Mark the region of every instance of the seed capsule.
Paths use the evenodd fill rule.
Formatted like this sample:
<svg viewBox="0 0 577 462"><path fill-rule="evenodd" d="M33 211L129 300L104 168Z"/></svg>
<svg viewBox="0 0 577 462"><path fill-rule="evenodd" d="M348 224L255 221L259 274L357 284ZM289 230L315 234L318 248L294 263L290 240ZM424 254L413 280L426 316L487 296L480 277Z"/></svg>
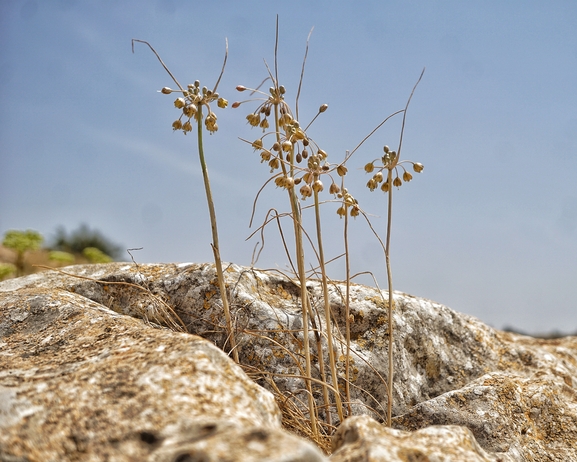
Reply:
<svg viewBox="0 0 577 462"><path fill-rule="evenodd" d="M364 170L368 173L369 173L373 172L374 168L374 166L372 162L371 163L367 163L364 167Z"/></svg>
<svg viewBox="0 0 577 462"><path fill-rule="evenodd" d="M302 196L303 199L307 199L306 198L311 196L312 194L312 190L311 188L307 183L300 188L300 192Z"/></svg>
<svg viewBox="0 0 577 462"><path fill-rule="evenodd" d="M396 187L400 187L402 184L402 180L397 176L393 181L393 185Z"/></svg>
<svg viewBox="0 0 577 462"><path fill-rule="evenodd" d="M187 104L183 109L183 114L190 118L191 117L197 112L197 106L193 104Z"/></svg>
<svg viewBox="0 0 577 462"><path fill-rule="evenodd" d="M345 216L346 215L346 211L345 207L342 206L337 209L337 213L341 218Z"/></svg>
<svg viewBox="0 0 577 462"><path fill-rule="evenodd" d="M411 174L410 173L405 171L403 174L403 179L405 182L409 182L413 178Z"/></svg>
<svg viewBox="0 0 577 462"><path fill-rule="evenodd" d="M177 98L174 102L174 106L179 109L181 109L186 106L184 105L186 104L184 98Z"/></svg>
<svg viewBox="0 0 577 462"><path fill-rule="evenodd" d="M385 145L383 148L383 149L385 153L389 153L390 149L389 146Z"/></svg>
<svg viewBox="0 0 577 462"><path fill-rule="evenodd" d="M189 132L192 131L192 126L190 122L191 121L188 121L184 123L182 128L185 132Z"/></svg>
<svg viewBox="0 0 577 462"><path fill-rule="evenodd" d="M262 149L263 145L262 139L258 139L254 141L253 140L252 147L255 149L253 150L258 150Z"/></svg>
<svg viewBox="0 0 577 462"><path fill-rule="evenodd" d="M316 180L315 182L314 180L312 187L315 192L322 192L324 188L323 183L322 184L321 180Z"/></svg>
<svg viewBox="0 0 577 462"><path fill-rule="evenodd" d="M413 170L418 173L422 172L424 168L424 166L420 163L414 163L413 166Z"/></svg>
<svg viewBox="0 0 577 462"><path fill-rule="evenodd" d="M337 194L340 192L340 188L337 184L333 182L330 187L329 190L330 193L333 194Z"/></svg>
<svg viewBox="0 0 577 462"><path fill-rule="evenodd" d="M173 130L178 130L182 129L182 122L179 120L177 120L172 123Z"/></svg>
<svg viewBox="0 0 577 462"><path fill-rule="evenodd" d="M342 177L346 175L347 171L347 169L344 165L340 164L342 165L337 166L337 174Z"/></svg>
<svg viewBox="0 0 577 462"><path fill-rule="evenodd" d="M292 149L293 145L290 141L286 140L282 143L282 150L286 152L288 152Z"/></svg>
<svg viewBox="0 0 577 462"><path fill-rule="evenodd" d="M225 99L221 97L222 98L218 98L217 103L218 107L221 108L226 108L228 105L228 101Z"/></svg>
<svg viewBox="0 0 577 462"><path fill-rule="evenodd" d="M373 177L373 178L375 181L375 182L379 183L383 181L383 176L382 172L377 172Z"/></svg>

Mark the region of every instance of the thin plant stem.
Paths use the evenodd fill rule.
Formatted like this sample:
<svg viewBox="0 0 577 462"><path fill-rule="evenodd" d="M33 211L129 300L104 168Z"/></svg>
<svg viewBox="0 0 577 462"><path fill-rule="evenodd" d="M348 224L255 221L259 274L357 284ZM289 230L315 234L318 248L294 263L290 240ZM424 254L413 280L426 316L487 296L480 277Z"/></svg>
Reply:
<svg viewBox="0 0 577 462"><path fill-rule="evenodd" d="M322 239L321 222L319 202L318 191L314 190L315 217L316 223L317 239L319 262L322 278L322 285L323 293L327 343L330 369L333 383L333 387L337 390L335 393L335 402L339 419L342 423L344 419L341 399L338 390L338 376L336 366L332 334L332 325L328 287ZM320 351L319 356L323 353Z"/></svg>
<svg viewBox="0 0 577 462"><path fill-rule="evenodd" d="M351 280L350 271L350 257L348 243L348 207L345 208L344 223L344 236L345 258L345 274L346 278L345 299L345 335L346 343L345 366L345 393L348 411L348 416L352 415L350 388L350 353L351 349L350 322L350 284Z"/></svg>
<svg viewBox="0 0 577 462"><path fill-rule="evenodd" d="M203 146L202 108L200 104L196 115L198 132L198 150L203 177L210 217L213 243L211 244L214 256L219 288L223 305L223 310L225 315L225 319L230 347L235 362L239 363L238 351L229 308L228 297L222 267L218 235L216 215L210 184L207 165L205 160Z"/></svg>
<svg viewBox="0 0 577 462"><path fill-rule="evenodd" d="M386 265L388 284L388 324L389 336L388 361L389 365L388 370L388 377L387 392L388 396L387 409L387 426L391 427L392 423L393 386L393 376L394 372L393 361L393 322L392 318L394 301L393 296L393 285L390 261L390 247L392 216L392 192L393 186L392 181L392 169L388 169L387 180L389 182L387 223L385 254Z"/></svg>

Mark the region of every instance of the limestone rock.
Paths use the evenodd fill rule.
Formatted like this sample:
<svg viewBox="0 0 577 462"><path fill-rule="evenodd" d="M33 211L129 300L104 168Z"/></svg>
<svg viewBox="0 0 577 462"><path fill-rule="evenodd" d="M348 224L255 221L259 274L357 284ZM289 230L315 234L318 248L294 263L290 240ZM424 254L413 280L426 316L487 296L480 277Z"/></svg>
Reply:
<svg viewBox="0 0 577 462"><path fill-rule="evenodd" d="M339 428L333 438L333 454L329 460L336 462L360 461L375 462L395 462L418 461L453 462L457 461L470 462L493 462L509 460L514 460L498 458L485 452L476 441L474 436L467 428L459 426L432 426L413 432L409 432L388 428L383 426L369 417L365 415L351 417L345 420Z"/></svg>
<svg viewBox="0 0 577 462"><path fill-rule="evenodd" d="M119 314L85 297L51 284L44 284L12 290L16 279L5 282L0 293L0 461L127 461L244 460L321 461L325 459L315 446L282 430L280 412L271 394L257 385L217 347L197 336L152 327L137 319ZM214 451L205 450L214 443ZM40 275L30 277L37 282ZM193 458L192 453L205 458Z"/></svg>
<svg viewBox="0 0 577 462"><path fill-rule="evenodd" d="M486 454L478 453L489 460L577 460L577 396L577 337L543 340L498 331L469 316L458 313L437 303L395 291L394 328L394 428L416 432L433 425L442 425L437 450L430 439L432 451L440 451L465 434L472 435ZM59 288L88 298L115 311L166 325L180 325L151 292L168 304L180 318L187 331L202 336L228 352L221 304L213 264L141 265L115 263L107 265L77 266L65 270L85 278L97 278L100 282L49 272L0 283L0 292L29 287ZM241 361L257 383L293 398L293 403L306 402L303 381L297 377L303 368L301 360L303 340L298 286L280 273L230 265L225 272ZM386 291L354 284L351 289L352 340L351 395L354 414L367 414L378 420L382 418L387 396L384 379L387 375L388 321L386 307ZM340 332L345 332L344 284L335 282L329 291L333 315ZM319 282L309 281L307 288L313 307L321 309L322 293ZM341 381L344 376L344 347L338 343L336 353ZM321 389L317 385L313 391L318 404L322 405ZM414 441L403 433L396 433L395 441ZM146 287L148 291L118 284L122 281ZM317 354L315 336L311 334L312 353ZM341 455L350 450L344 442L339 448ZM454 430L455 426L466 427L470 433ZM26 314L13 311L12 316L19 318ZM333 424L338 423L333 409ZM320 316L315 322L324 325ZM313 374L320 378L318 367Z"/></svg>

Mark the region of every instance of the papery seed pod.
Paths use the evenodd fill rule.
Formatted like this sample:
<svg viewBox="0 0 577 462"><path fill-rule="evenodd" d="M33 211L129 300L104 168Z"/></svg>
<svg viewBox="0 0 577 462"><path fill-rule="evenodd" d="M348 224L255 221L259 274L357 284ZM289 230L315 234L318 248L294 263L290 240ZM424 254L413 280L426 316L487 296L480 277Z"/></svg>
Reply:
<svg viewBox="0 0 577 462"><path fill-rule="evenodd" d="M306 183L311 184L314 179L314 175L310 172L308 172L304 174L303 177L302 177L305 182Z"/></svg>
<svg viewBox="0 0 577 462"><path fill-rule="evenodd" d="M300 128L295 131L293 137L294 135L295 140L304 140L306 136L302 129L301 130Z"/></svg>
<svg viewBox="0 0 577 462"><path fill-rule="evenodd" d="M300 192L302 196L303 199L307 199L306 198L311 196L312 194L312 190L311 188L307 183L300 188Z"/></svg>
<svg viewBox="0 0 577 462"><path fill-rule="evenodd" d="M206 122L209 123L214 123L217 121L217 117L215 113L211 112L209 112L206 118Z"/></svg>
<svg viewBox="0 0 577 462"><path fill-rule="evenodd" d="M214 124L206 124L206 127L212 135L214 133L217 131L218 131L218 124L216 123L212 123Z"/></svg>
<svg viewBox="0 0 577 462"><path fill-rule="evenodd" d="M400 187L402 184L402 180L397 176L393 181L393 185L396 187Z"/></svg>
<svg viewBox="0 0 577 462"><path fill-rule="evenodd" d="M369 173L373 172L374 168L374 166L372 162L371 163L367 163L364 167L364 170L368 173Z"/></svg>
<svg viewBox="0 0 577 462"><path fill-rule="evenodd" d="M191 121L188 121L184 123L182 128L185 132L189 132L192 131L192 126L190 122Z"/></svg>
<svg viewBox="0 0 577 462"><path fill-rule="evenodd" d="M225 99L221 97L222 98L218 98L217 103L218 107L221 108L226 108L228 105L228 101Z"/></svg>
<svg viewBox="0 0 577 462"><path fill-rule="evenodd" d="M283 176L277 176L279 177L275 178L275 183L277 187L281 187L284 186L285 182L285 177Z"/></svg>
<svg viewBox="0 0 577 462"><path fill-rule="evenodd" d="M340 188L337 184L333 182L330 187L329 190L330 193L333 194L337 194L340 192Z"/></svg>
<svg viewBox="0 0 577 462"><path fill-rule="evenodd" d="M405 171L403 174L403 181L408 182L413 178L412 176L409 172Z"/></svg>
<svg viewBox="0 0 577 462"><path fill-rule="evenodd" d="M321 105L319 109L319 113L324 113L328 108L328 104L324 104L322 105Z"/></svg>
<svg viewBox="0 0 577 462"><path fill-rule="evenodd" d="M292 149L293 145L289 140L284 140L286 141L282 142L282 149L283 151L288 152Z"/></svg>
<svg viewBox="0 0 577 462"><path fill-rule="evenodd" d="M345 193L344 196L344 203L348 206L352 206L356 204L356 201L353 196L348 193Z"/></svg>
<svg viewBox="0 0 577 462"><path fill-rule="evenodd" d="M377 186L377 182L372 178L367 182L366 186L371 190L369 191L374 191L374 188L375 190Z"/></svg>
<svg viewBox="0 0 577 462"><path fill-rule="evenodd" d="M383 180L383 176L382 172L377 172L373 177L374 180L378 183L382 182Z"/></svg>
<svg viewBox="0 0 577 462"><path fill-rule="evenodd" d="M303 158L302 157L301 153L297 153L296 157L296 161L297 163L301 163Z"/></svg>
<svg viewBox="0 0 577 462"><path fill-rule="evenodd" d="M384 192L388 192L390 188L390 185L388 180L382 184L380 189Z"/></svg>
<svg viewBox="0 0 577 462"><path fill-rule="evenodd" d="M385 145L383 148L383 149L385 153L389 153L390 149L389 146Z"/></svg>
<svg viewBox="0 0 577 462"><path fill-rule="evenodd" d="M271 159L272 155L270 151L266 150L263 150L260 155L261 155L261 162L267 162Z"/></svg>
<svg viewBox="0 0 577 462"><path fill-rule="evenodd" d="M345 216L346 214L346 208L342 206L337 209L337 213L341 218Z"/></svg>
<svg viewBox="0 0 577 462"><path fill-rule="evenodd" d="M357 217L360 213L360 208L359 206L355 204L351 209L350 215L353 217Z"/></svg>
<svg viewBox="0 0 577 462"><path fill-rule="evenodd" d="M263 131L269 128L269 123L267 119L265 118L260 122L260 126L263 130Z"/></svg>
<svg viewBox="0 0 577 462"><path fill-rule="evenodd" d="M178 130L182 129L183 126L181 121L179 120L177 120L172 123L173 130Z"/></svg>
<svg viewBox="0 0 577 462"><path fill-rule="evenodd" d="M302 157L303 159L307 159L307 158L309 154L307 150L305 149L303 149L302 153Z"/></svg>
<svg viewBox="0 0 577 462"><path fill-rule="evenodd" d="M342 163L341 165L337 166L337 174L342 177L345 176L348 170Z"/></svg>
<svg viewBox="0 0 577 462"><path fill-rule="evenodd" d="M286 189L290 189L294 187L295 181L292 177L286 177L284 186Z"/></svg>
<svg viewBox="0 0 577 462"><path fill-rule="evenodd" d="M317 154L322 160L326 159L328 155L327 154L324 150L320 149L319 149Z"/></svg>
<svg viewBox="0 0 577 462"><path fill-rule="evenodd" d="M269 161L269 165L271 168L271 172L275 171L274 170L279 168L280 164L280 162L278 158L274 157Z"/></svg>
<svg viewBox="0 0 577 462"><path fill-rule="evenodd" d="M174 106L179 109L182 109L185 105L186 104L184 98L177 98L174 102Z"/></svg>
<svg viewBox="0 0 577 462"><path fill-rule="evenodd" d="M183 109L183 114L190 118L191 117L197 112L197 106L193 104L187 104Z"/></svg>
<svg viewBox="0 0 577 462"><path fill-rule="evenodd" d="M262 139L258 139L254 141L253 140L252 144L251 144L254 150L259 150L263 148L263 144Z"/></svg>
<svg viewBox="0 0 577 462"><path fill-rule="evenodd" d="M165 94L169 94L173 92L173 90L168 87L164 87L161 89L161 93Z"/></svg>
<svg viewBox="0 0 577 462"><path fill-rule="evenodd" d="M317 180L313 182L312 187L313 190L318 193L318 192L322 192L324 188L323 184L320 179L319 181L317 178Z"/></svg>
<svg viewBox="0 0 577 462"><path fill-rule="evenodd" d="M424 168L424 166L420 163L413 163L413 170L418 173L422 172Z"/></svg>

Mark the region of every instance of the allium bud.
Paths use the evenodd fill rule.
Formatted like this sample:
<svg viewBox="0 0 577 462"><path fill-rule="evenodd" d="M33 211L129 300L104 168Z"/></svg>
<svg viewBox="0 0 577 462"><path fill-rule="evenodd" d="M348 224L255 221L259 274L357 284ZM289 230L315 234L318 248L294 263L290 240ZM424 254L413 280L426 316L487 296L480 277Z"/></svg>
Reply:
<svg viewBox="0 0 577 462"><path fill-rule="evenodd" d="M324 113L328 108L328 104L324 104L322 105L321 105L319 109L319 113Z"/></svg>
<svg viewBox="0 0 577 462"><path fill-rule="evenodd" d="M405 171L403 174L403 181L408 182L413 178L412 176L409 172Z"/></svg>
<svg viewBox="0 0 577 462"><path fill-rule="evenodd" d="M286 93L286 89L282 84L279 88L279 91L281 95L284 95Z"/></svg>
<svg viewBox="0 0 577 462"><path fill-rule="evenodd" d="M294 178L294 185L297 185L301 183L302 182L302 178L298 177L300 178Z"/></svg>
<svg viewBox="0 0 577 462"><path fill-rule="evenodd" d="M186 106L184 105L186 104L184 98L177 98L174 102L174 106L179 109L181 109Z"/></svg>
<svg viewBox="0 0 577 462"><path fill-rule="evenodd" d="M385 153L389 153L390 149L389 146L385 145L383 148L383 149Z"/></svg>
<svg viewBox="0 0 577 462"><path fill-rule="evenodd" d="M351 209L350 215L353 217L357 217L360 213L360 208L359 206L355 204Z"/></svg>
<svg viewBox="0 0 577 462"><path fill-rule="evenodd" d="M233 103L231 107L234 108L238 108L241 104L241 103L237 101Z"/></svg>
<svg viewBox="0 0 577 462"><path fill-rule="evenodd" d="M275 157L270 160L269 165L271 168L271 173L276 169L278 169L280 165L280 163L279 159Z"/></svg>
<svg viewBox="0 0 577 462"><path fill-rule="evenodd" d="M303 158L302 157L301 153L297 153L296 157L296 161L297 163L301 163Z"/></svg>
<svg viewBox="0 0 577 462"><path fill-rule="evenodd" d="M284 152L288 152L292 149L293 145L290 141L286 140L282 143L282 149Z"/></svg>
<svg viewBox="0 0 577 462"><path fill-rule="evenodd" d="M228 101L225 99L221 97L217 99L217 104L219 108L226 108L228 105Z"/></svg>
<svg viewBox="0 0 577 462"><path fill-rule="evenodd" d="M420 163L413 163L413 170L418 173L422 172L424 168L424 166Z"/></svg>
<svg viewBox="0 0 577 462"><path fill-rule="evenodd" d="M368 173L369 173L373 172L374 168L374 166L372 162L371 163L367 163L364 167L364 170Z"/></svg>
<svg viewBox="0 0 577 462"><path fill-rule="evenodd" d="M402 184L402 180L397 176L393 181L393 185L396 187L400 187Z"/></svg>
<svg viewBox="0 0 577 462"><path fill-rule="evenodd" d="M322 160L326 159L328 155L327 154L324 150L320 149L318 151L318 155Z"/></svg>
<svg viewBox="0 0 577 462"><path fill-rule="evenodd" d="M345 166L341 164L342 165L337 166L337 174L342 177L345 176L348 170Z"/></svg>
<svg viewBox="0 0 577 462"><path fill-rule="evenodd" d="M305 149L303 149L302 153L302 157L303 159L307 159L307 158L309 154L307 150Z"/></svg>
<svg viewBox="0 0 577 462"><path fill-rule="evenodd" d="M294 187L295 181L292 177L286 177L284 186L286 189L290 189Z"/></svg>
<svg viewBox="0 0 577 462"><path fill-rule="evenodd" d="M165 94L169 94L172 93L173 90L168 87L164 87L161 89L161 93Z"/></svg>
<svg viewBox="0 0 577 462"><path fill-rule="evenodd" d="M377 182L373 179L375 178L371 178L367 183L366 186L371 190L369 191L373 191L375 190L377 186Z"/></svg>
<svg viewBox="0 0 577 462"><path fill-rule="evenodd" d="M241 85L238 85L236 88L237 91L242 92L246 90L247 88Z"/></svg>
<svg viewBox="0 0 577 462"><path fill-rule="evenodd" d="M319 181L317 178L317 180L313 182L312 187L315 192L322 192L324 188L323 184L320 179Z"/></svg>
<svg viewBox="0 0 577 462"><path fill-rule="evenodd" d="M193 104L188 104L183 108L183 112L186 116L190 118L191 117L197 112L197 106Z"/></svg>
<svg viewBox="0 0 577 462"><path fill-rule="evenodd" d="M252 146L254 149L255 150L259 150L263 148L263 144L262 139L258 139L254 141L253 140Z"/></svg>
<svg viewBox="0 0 577 462"><path fill-rule="evenodd" d="M312 190L311 188L307 183L300 188L300 192L302 196L303 199L307 199L306 198L311 196L312 194Z"/></svg>
<svg viewBox="0 0 577 462"><path fill-rule="evenodd" d="M266 150L263 150L260 155L261 155L261 162L267 162L271 159L272 155L270 151Z"/></svg>
<svg viewBox="0 0 577 462"><path fill-rule="evenodd" d="M278 152L280 151L280 146L278 142L275 142L272 147L272 149Z"/></svg>

